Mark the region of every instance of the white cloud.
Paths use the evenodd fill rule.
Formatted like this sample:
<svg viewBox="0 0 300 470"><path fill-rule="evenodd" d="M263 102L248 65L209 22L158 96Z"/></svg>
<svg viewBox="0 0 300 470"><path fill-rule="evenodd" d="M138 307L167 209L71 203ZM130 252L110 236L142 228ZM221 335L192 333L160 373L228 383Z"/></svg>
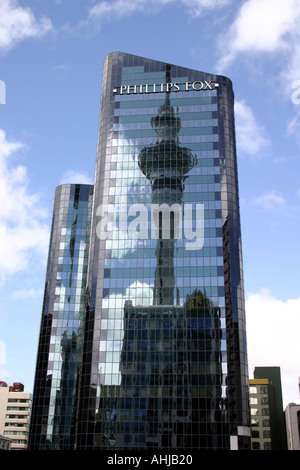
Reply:
<svg viewBox="0 0 300 470"><path fill-rule="evenodd" d="M1 0L0 31L0 49L4 50L8 50L21 41L30 38L39 38L52 30L52 25L50 19L42 17L39 21L36 19L31 9L20 6L17 0Z"/></svg>
<svg viewBox="0 0 300 470"><path fill-rule="evenodd" d="M273 296L271 292L267 289L262 289L257 293L250 293L246 301L246 319L248 350L249 370L249 377L253 378L253 372L255 367L270 366L279 366L281 370L284 406L291 402L299 402L298 383L299 371L300 341L299 343L300 320L300 298L290 299L283 301Z"/></svg>
<svg viewBox="0 0 300 470"><path fill-rule="evenodd" d="M89 13L87 21L82 23L84 25L88 25L93 23L99 26L99 21L106 19L111 16L114 19L120 18L132 14L139 12L146 13L152 13L159 10L163 5L174 2L171 0L164 0L160 1L156 0L115 0L113 1L102 1L93 6L89 11Z"/></svg>
<svg viewBox="0 0 300 470"><path fill-rule="evenodd" d="M235 117L237 148L238 155L245 153L245 154L257 157L264 156L266 151L270 145L270 141L264 128L258 124L251 108L242 100L235 102Z"/></svg>
<svg viewBox="0 0 300 470"><path fill-rule="evenodd" d="M198 16L202 14L205 10L210 10L218 8L223 7L231 3L231 0L181 0L182 4L186 7L189 14L194 16Z"/></svg>
<svg viewBox="0 0 300 470"><path fill-rule="evenodd" d="M293 53L296 43L293 39L299 38L300 20L300 4L298 0L286 0L283 2L280 0L247 0L240 8L234 21L229 28L226 34L220 38L220 51L222 51L222 56L218 66L221 73L236 59L238 55L245 52L249 54L260 52L268 53L279 52L289 55L289 60L293 63Z"/></svg>
<svg viewBox="0 0 300 470"><path fill-rule="evenodd" d="M21 300L29 298L37 298L41 299L43 295L44 290L43 289L39 289L32 288L28 289L21 289L13 292L12 294L12 298L16 300Z"/></svg>
<svg viewBox="0 0 300 470"><path fill-rule="evenodd" d="M230 3L233 0L134 0L115 0L113 1L102 1L93 6L89 11L88 19L80 24L81 26L85 26L93 24L98 27L100 26L100 22L110 17L114 19L124 17L136 13L141 12L145 14L156 13L162 9L165 5L178 6L183 6L188 14L194 17L200 16L204 11L222 7Z"/></svg>
<svg viewBox="0 0 300 470"><path fill-rule="evenodd" d="M255 205L259 205L262 209L269 211L274 211L277 213L282 210L286 210L286 201L276 190L272 190L255 199L254 202Z"/></svg>
<svg viewBox="0 0 300 470"><path fill-rule="evenodd" d="M24 146L19 142L15 142L8 140L4 131L0 129L0 198L1 202L0 209L0 280L3 281L7 275L10 275L26 268L35 255L46 255L49 241L49 226L47 222L48 212L42 204L41 197L39 194L30 192L29 187L29 180L26 168L21 165L16 165L15 158L15 154Z"/></svg>
<svg viewBox="0 0 300 470"><path fill-rule="evenodd" d="M66 80L69 76L70 72L70 66L67 64L58 64L60 65L53 66L51 69L53 74L56 79L62 81L62 80Z"/></svg>
<svg viewBox="0 0 300 470"><path fill-rule="evenodd" d="M283 2L279 0L246 0L239 9L235 18L225 34L220 34L219 41L220 59L216 67L217 71L221 74L237 60L243 57L257 60L270 58L277 71L269 78L274 85L279 85L280 96L298 105L293 108L293 113L287 124L287 134L295 139L296 143L300 146L299 130L300 126L299 96L300 64L300 0L287 0ZM258 147L261 142L253 139L251 144ZM244 134L245 142L251 146L250 139Z"/></svg>
<svg viewBox="0 0 300 470"><path fill-rule="evenodd" d="M93 184L92 178L85 172L84 172L77 170L72 170L68 171L63 175L61 179L60 184Z"/></svg>

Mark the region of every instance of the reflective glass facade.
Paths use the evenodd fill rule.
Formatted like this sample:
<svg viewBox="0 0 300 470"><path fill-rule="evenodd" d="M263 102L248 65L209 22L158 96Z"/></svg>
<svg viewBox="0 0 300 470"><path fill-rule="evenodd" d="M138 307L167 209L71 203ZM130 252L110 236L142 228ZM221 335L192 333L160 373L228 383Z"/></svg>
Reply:
<svg viewBox="0 0 300 470"><path fill-rule="evenodd" d="M77 400L77 410L75 444L77 449L250 449L248 383L243 280L232 84L230 79L122 53L111 53L104 62L98 142L86 286L85 310L79 387L71 387ZM62 362L61 335L52 339ZM47 415L44 422L49 426L49 441L55 442L54 430ZM54 393L55 387L50 385L54 403L58 402Z"/></svg>
<svg viewBox="0 0 300 470"><path fill-rule="evenodd" d="M248 401L248 386L242 263L232 85L228 79L122 53L113 53L107 57L104 64L91 238L89 261L88 295L77 443L78 448L153 449L229 449L232 441L240 448L250 448Z"/></svg>

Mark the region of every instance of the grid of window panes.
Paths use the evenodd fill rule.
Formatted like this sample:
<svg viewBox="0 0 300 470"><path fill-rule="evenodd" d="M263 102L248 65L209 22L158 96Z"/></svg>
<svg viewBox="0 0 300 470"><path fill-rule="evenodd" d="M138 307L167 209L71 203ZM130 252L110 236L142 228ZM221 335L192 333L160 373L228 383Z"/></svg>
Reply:
<svg viewBox="0 0 300 470"><path fill-rule="evenodd" d="M75 419L76 414L78 378L81 357L82 337L82 323L84 312L89 240L90 236L90 222L93 187L88 185L74 185L61 185L56 189L50 245L41 325L41 329L34 392L30 442L30 448L72 449L74 445Z"/></svg>
<svg viewBox="0 0 300 470"><path fill-rule="evenodd" d="M131 240L126 231L119 228L106 243L107 256L104 270L100 352L102 360L99 365L101 387L100 392L99 434L98 442L102 447L141 448L224 448L228 445L226 423L226 355L224 299L223 252L218 134L217 90L208 90L201 93L183 91L170 94L171 104L181 122L178 145L186 147L198 158L185 179L182 203L204 204L204 247L198 251L185 249L185 239L177 240L174 252L175 300L172 306L153 307L153 290L157 258L156 254L157 240L149 239ZM138 167L138 156L143 148L155 144L156 136L150 122L166 99L166 93L115 95L114 123L110 154L110 186L104 189L104 195L118 211L115 223L119 223L123 211L129 211L133 204L140 204L149 208L151 203L151 184ZM143 67L122 68L122 83L131 84L137 83L146 84L160 83L166 80L165 71L146 73ZM172 70L171 82L187 82L188 76L176 76L176 70ZM135 212L132 218L128 217L128 224L137 216Z"/></svg>
<svg viewBox="0 0 300 470"><path fill-rule="evenodd" d="M189 148L198 157L196 166L190 172L184 183L183 203L203 203L205 208L205 243L203 249L195 254L194 250L186 251L183 241L178 240L176 254L176 279L181 299L185 299L187 294L191 294L191 287L204 287L208 297L220 306L224 306L224 296L221 205L220 188L220 170L218 162L218 150L213 150L219 136L214 131L217 125L216 112L217 105L213 95L217 92L205 92L205 97L188 98L182 93L182 99L177 95L172 101L173 106L177 108L183 126L179 136L180 142ZM157 113L158 107L164 103L164 96L148 102L142 94L140 101L134 95L120 97L120 108L115 110L115 116L118 116L119 123L114 124L115 138L111 144L119 150L111 158L115 168L110 173L111 186L107 190L110 199L117 206L129 210L133 204L149 205L151 201L151 190L150 183L141 172L135 159L143 147L154 141L154 131L150 125L150 118ZM112 250L112 257L106 260L106 278L104 282L105 296L112 294L120 294L123 298L127 298L127 290L130 285L134 285L136 279L151 282L156 264L155 250L156 242L151 240L132 242L125 230L114 233L115 239L105 245ZM199 127L204 130L203 135L191 135L191 129L195 134L200 132ZM148 299L152 297L151 289L148 289ZM117 282L120 278L121 268L123 283ZM128 114L128 109L133 110L133 115ZM128 223L136 217L135 212L132 219L128 218ZM139 121L145 121L142 127Z"/></svg>
<svg viewBox="0 0 300 470"><path fill-rule="evenodd" d="M120 85L166 83L167 78L172 81L217 80L215 76L121 53L112 53L104 62L92 220L84 345L78 415L77 448L197 448L214 449L229 448L230 435L237 435L238 426L249 426L247 395L248 376L243 301L243 280L241 255L232 89L230 81L220 77L220 90L173 92L168 95L180 131L172 144L166 144L165 155L161 145L156 146L156 132L149 122L160 114L169 114L165 93L120 93ZM168 192L186 208L188 204L204 204L204 246L197 251L187 250L184 239L165 243L149 237L133 238L128 227L136 227L137 207L149 209L153 201L164 202ZM186 156L188 152L197 157L197 162L184 171L178 155ZM148 156L155 153L160 163L165 160L165 168L160 164L158 175ZM250 447L249 439L242 436L237 439L245 449ZM170 147L175 149L175 158L170 172ZM165 285L174 287L173 294L166 295Z"/></svg>
<svg viewBox="0 0 300 470"><path fill-rule="evenodd" d="M251 427L252 425L252 450L272 450L272 446L270 422L269 397L268 385L267 383L263 385L258 384L256 385L250 385L249 389L250 395Z"/></svg>

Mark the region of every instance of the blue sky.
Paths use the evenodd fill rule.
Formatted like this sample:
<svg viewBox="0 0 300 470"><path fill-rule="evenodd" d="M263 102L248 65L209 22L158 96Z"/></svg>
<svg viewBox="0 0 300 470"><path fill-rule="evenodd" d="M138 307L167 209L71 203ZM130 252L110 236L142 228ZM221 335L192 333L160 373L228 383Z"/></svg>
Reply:
<svg viewBox="0 0 300 470"><path fill-rule="evenodd" d="M243 251L250 379L255 366L281 366L284 406L291 402L300 403L298 388L299 367L300 267L299 234L300 222L300 4L298 0L139 0L0 0L0 231L0 380L23 381L26 391L32 391L34 377L53 201L55 187L63 182L93 182L103 61L107 54L116 50L229 77L234 86Z"/></svg>

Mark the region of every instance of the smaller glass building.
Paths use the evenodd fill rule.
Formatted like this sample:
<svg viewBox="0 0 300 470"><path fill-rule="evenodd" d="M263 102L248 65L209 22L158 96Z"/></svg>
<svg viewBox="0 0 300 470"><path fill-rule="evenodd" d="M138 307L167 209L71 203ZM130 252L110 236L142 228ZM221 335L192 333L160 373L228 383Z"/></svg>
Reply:
<svg viewBox="0 0 300 470"><path fill-rule="evenodd" d="M78 378L80 366L82 342L82 331L84 311L90 224L93 185L60 185L56 190L55 197L44 296L33 400L29 448L34 449L54 449L61 450L74 448L75 422L77 399Z"/></svg>

